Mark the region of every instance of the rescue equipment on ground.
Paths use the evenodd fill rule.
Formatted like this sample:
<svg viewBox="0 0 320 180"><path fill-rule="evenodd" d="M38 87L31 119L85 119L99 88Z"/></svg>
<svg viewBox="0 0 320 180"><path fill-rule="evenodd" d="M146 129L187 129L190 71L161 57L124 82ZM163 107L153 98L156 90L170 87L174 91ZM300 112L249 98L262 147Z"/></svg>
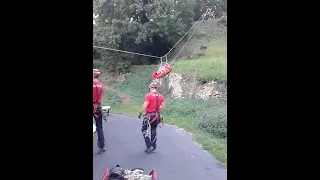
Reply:
<svg viewBox="0 0 320 180"><path fill-rule="evenodd" d="M117 166L111 169L106 169L104 176L103 176L102 180L157 180L157 176L156 171L152 170L149 174L144 174L144 170L140 168L131 169L124 169L117 165Z"/></svg>

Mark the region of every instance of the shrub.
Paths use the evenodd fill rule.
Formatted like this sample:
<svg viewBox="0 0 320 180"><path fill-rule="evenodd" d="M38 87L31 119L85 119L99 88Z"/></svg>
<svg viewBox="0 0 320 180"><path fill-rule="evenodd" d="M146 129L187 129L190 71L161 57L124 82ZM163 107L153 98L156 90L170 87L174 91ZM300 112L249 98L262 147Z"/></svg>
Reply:
<svg viewBox="0 0 320 180"><path fill-rule="evenodd" d="M208 111L202 112L201 116L199 113L197 120L197 122L196 124L198 128L209 133L223 138L227 138L227 116L226 109L218 108L212 111Z"/></svg>

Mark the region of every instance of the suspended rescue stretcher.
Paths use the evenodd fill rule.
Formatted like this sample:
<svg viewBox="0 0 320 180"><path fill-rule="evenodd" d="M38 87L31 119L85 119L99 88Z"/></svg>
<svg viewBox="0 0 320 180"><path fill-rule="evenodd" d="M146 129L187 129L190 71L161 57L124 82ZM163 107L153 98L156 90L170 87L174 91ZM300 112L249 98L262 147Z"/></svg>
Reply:
<svg viewBox="0 0 320 180"><path fill-rule="evenodd" d="M162 78L163 77L172 71L172 68L168 65L163 65L165 66L161 66L158 71L153 73L152 75L152 79Z"/></svg>
<svg viewBox="0 0 320 180"><path fill-rule="evenodd" d="M161 60L161 64L158 70L159 71L154 72L152 75L152 79L156 79L161 78L168 74L172 71L172 67L170 67L170 66L167 62L167 56L165 56L166 60L166 62L163 66L162 63L163 65L162 61L162 57Z"/></svg>

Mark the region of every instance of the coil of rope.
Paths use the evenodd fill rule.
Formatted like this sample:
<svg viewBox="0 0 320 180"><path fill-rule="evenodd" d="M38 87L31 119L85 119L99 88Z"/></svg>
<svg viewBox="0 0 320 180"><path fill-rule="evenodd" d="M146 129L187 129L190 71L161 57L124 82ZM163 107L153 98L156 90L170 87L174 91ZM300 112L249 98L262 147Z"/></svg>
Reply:
<svg viewBox="0 0 320 180"><path fill-rule="evenodd" d="M136 169L132 171L133 170L126 169L125 172L126 176L124 177L128 179L126 180L152 180L152 176L150 175L143 174L145 173L141 170Z"/></svg>

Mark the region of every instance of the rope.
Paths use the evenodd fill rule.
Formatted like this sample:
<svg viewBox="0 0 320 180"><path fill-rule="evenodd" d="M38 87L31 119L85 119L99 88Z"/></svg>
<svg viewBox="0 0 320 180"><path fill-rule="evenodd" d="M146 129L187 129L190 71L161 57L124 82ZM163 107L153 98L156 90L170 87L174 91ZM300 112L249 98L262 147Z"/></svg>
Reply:
<svg viewBox="0 0 320 180"><path fill-rule="evenodd" d="M191 30L196 24L200 22L200 21L207 13L209 9L207 9L207 10L198 20L191 28L187 31L175 45L166 53L167 54L163 56L167 56L177 45Z"/></svg>
<svg viewBox="0 0 320 180"><path fill-rule="evenodd" d="M165 56L166 62L166 66L168 64L167 59L167 53Z"/></svg>
<svg viewBox="0 0 320 180"><path fill-rule="evenodd" d="M160 63L160 67L158 68L161 68L163 63L163 57L161 57L160 60L161 60Z"/></svg>
<svg viewBox="0 0 320 180"><path fill-rule="evenodd" d="M125 176L126 174L125 178L129 180L150 180L152 179L152 175L144 174L145 173L141 170L136 169L133 171L132 171L128 169L125 170Z"/></svg>
<svg viewBox="0 0 320 180"><path fill-rule="evenodd" d="M144 54L132 52L120 50L110 48L95 46L92 47L95 48L101 49L114 51L121 52L125 53L138 55L143 56L157 58L161 58L159 59L163 58L161 57L150 55Z"/></svg>
<svg viewBox="0 0 320 180"><path fill-rule="evenodd" d="M197 22L201 22L199 24L192 33L184 45L180 50L179 52L175 57L171 63L170 65L171 67L173 63L182 51L189 41L193 35L199 27L203 21L206 14L208 10L207 9L206 13L203 14L203 15L199 20L201 19L202 20Z"/></svg>

